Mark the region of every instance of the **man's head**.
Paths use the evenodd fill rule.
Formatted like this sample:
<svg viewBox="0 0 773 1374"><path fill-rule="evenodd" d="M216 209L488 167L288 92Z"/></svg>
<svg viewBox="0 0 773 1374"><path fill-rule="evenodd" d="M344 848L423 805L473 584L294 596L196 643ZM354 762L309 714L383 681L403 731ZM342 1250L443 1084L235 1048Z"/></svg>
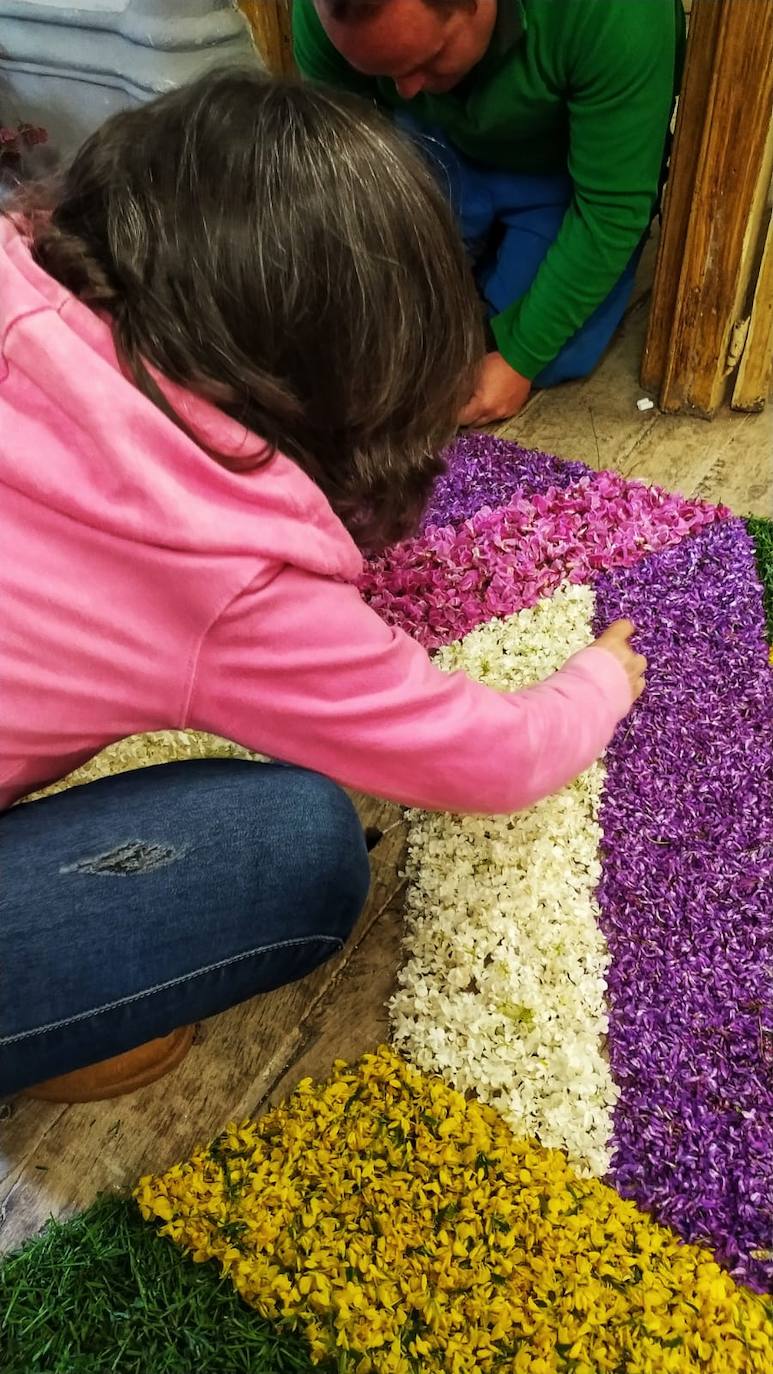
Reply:
<svg viewBox="0 0 773 1374"><path fill-rule="evenodd" d="M443 93L457 85L483 56L490 42L496 20L497 0L315 0L321 22L330 40L350 65L365 75L391 78L401 96L408 101L423 91L433 94Z"/></svg>

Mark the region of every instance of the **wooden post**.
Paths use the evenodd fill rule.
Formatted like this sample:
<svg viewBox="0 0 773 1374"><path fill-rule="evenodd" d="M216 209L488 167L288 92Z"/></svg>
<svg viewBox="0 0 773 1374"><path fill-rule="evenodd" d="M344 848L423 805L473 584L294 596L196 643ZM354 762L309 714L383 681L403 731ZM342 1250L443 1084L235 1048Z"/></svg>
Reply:
<svg viewBox="0 0 773 1374"><path fill-rule="evenodd" d="M724 400L730 372L739 361L749 296L753 289L773 157L771 118L773 111L773 0L693 0L686 65L678 112L642 374L643 386L658 392L661 408L667 412L692 411L710 418Z"/></svg>
<svg viewBox="0 0 773 1374"><path fill-rule="evenodd" d="M239 6L250 24L255 44L269 71L278 75L291 73L295 70L292 51L291 20L290 14L291 0L238 0Z"/></svg>
<svg viewBox="0 0 773 1374"><path fill-rule="evenodd" d="M764 408L773 384L773 213L769 221L757 283L742 356L735 382L731 404L734 409L758 411Z"/></svg>

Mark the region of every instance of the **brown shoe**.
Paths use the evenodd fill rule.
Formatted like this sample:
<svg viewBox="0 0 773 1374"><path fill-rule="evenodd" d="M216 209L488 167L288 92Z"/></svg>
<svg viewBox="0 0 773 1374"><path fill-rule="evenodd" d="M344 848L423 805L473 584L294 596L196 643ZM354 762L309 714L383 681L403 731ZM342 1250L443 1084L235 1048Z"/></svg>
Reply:
<svg viewBox="0 0 773 1374"><path fill-rule="evenodd" d="M189 1051L194 1037L194 1026L187 1026L135 1048L87 1067L50 1079L29 1088L22 1095L27 1098L52 1102L75 1103L107 1099L127 1094L156 1081L178 1065Z"/></svg>

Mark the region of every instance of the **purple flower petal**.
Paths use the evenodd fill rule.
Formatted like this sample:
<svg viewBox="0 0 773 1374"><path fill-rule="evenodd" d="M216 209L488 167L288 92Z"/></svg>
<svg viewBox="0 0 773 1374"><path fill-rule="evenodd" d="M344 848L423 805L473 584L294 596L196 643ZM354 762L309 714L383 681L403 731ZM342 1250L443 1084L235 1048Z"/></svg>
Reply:
<svg viewBox="0 0 773 1374"><path fill-rule="evenodd" d="M612 1178L623 1195L633 1198L688 1239L708 1242L734 1275L763 1290L773 1281L773 1002L771 983L773 939L773 676L767 662L762 599L755 569L752 543L741 520L722 521L676 547L598 579L598 624L626 615L637 624L637 642L649 660L648 691L617 734L607 755L607 787L601 815L605 852L599 899L612 962L609 980L611 1066L622 1093L616 1114Z"/></svg>
<svg viewBox="0 0 773 1374"><path fill-rule="evenodd" d="M422 528L458 524L485 506L497 507L506 504L517 491L523 490L531 494L553 487L563 487L590 471L580 462L566 462L556 457L536 451L523 449L513 443L475 432L461 436L446 452L447 470L437 481L422 523Z"/></svg>

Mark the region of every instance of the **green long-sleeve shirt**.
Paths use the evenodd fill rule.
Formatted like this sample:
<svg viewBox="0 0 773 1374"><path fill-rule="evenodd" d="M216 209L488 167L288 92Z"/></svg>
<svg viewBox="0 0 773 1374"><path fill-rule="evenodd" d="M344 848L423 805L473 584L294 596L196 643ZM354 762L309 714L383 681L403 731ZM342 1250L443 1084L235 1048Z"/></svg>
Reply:
<svg viewBox="0 0 773 1374"><path fill-rule="evenodd" d="M311 0L293 0L295 60L305 77L362 94L388 110L407 109L423 125L440 127L459 151L477 163L522 173L569 171L575 192L560 229L528 291L492 321L498 349L516 370L531 379L550 362L610 291L651 219L659 188L665 144L685 44L682 0L500 0L496 27L487 54L458 87L443 95L422 94L403 102L390 79L364 77L345 62L325 34Z"/></svg>

